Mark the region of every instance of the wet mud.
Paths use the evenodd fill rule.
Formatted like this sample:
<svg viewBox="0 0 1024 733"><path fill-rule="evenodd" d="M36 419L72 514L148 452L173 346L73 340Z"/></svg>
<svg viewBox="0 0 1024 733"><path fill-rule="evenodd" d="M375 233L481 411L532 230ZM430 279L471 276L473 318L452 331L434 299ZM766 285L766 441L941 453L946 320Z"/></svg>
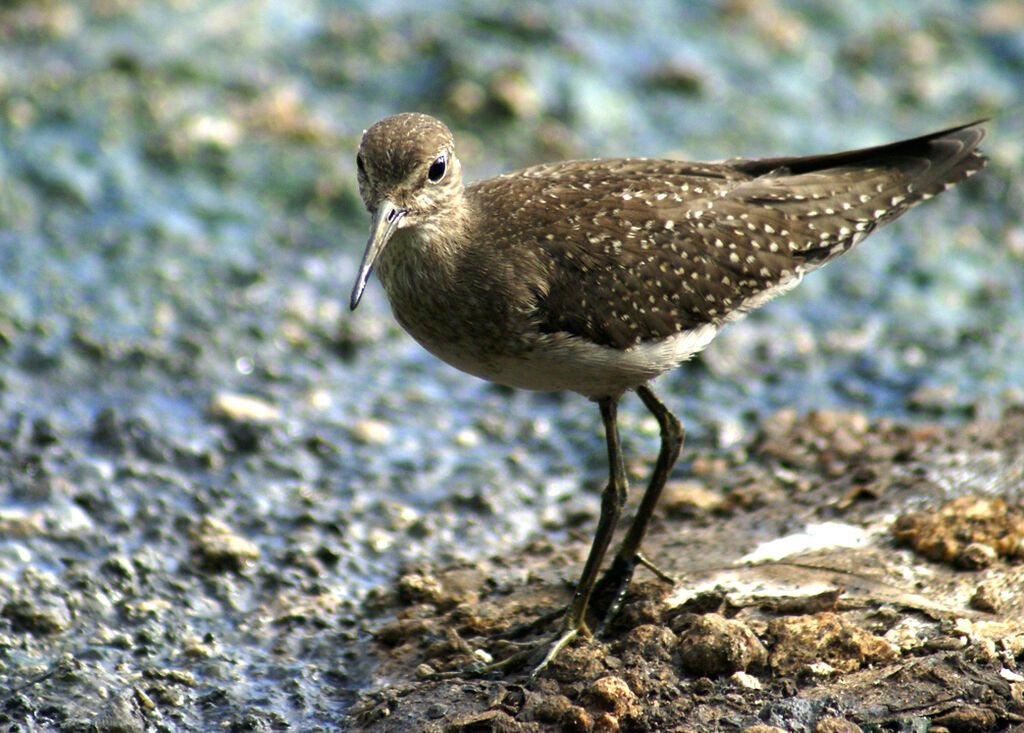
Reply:
<svg viewBox="0 0 1024 733"><path fill-rule="evenodd" d="M565 543L543 539L475 565L411 568L369 603L368 612L382 621L365 649L378 665L374 685L353 709L352 729L372 731L815 731L1024 731L1024 564L1024 514L1019 499L1024 483L1024 408L1011 408L999 419L952 427L871 421L856 413L781 411L766 422L753 442L726 455L703 451L691 460L692 479L672 485L646 544L647 554L678 580L670 586L640 569L619 615L600 637L575 641L533 679L526 669L489 671L487 666L515 654L522 644L550 640L558 620L511 640L508 633L560 608L570 600L572 581L587 551L587 536L574 532Z"/></svg>

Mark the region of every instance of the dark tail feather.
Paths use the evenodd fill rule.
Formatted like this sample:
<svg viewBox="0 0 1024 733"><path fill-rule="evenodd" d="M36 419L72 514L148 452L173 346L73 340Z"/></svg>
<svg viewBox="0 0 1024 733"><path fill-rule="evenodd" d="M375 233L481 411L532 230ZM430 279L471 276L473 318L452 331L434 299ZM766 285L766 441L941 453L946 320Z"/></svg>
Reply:
<svg viewBox="0 0 1024 733"><path fill-rule="evenodd" d="M961 181L984 166L985 158L975 150L987 132L982 125L987 119L981 120L914 138L879 146L831 154L728 161L731 165L753 176L762 176L778 171L784 175L794 175L836 168L871 168L896 169L911 177L913 192L922 198L928 198Z"/></svg>

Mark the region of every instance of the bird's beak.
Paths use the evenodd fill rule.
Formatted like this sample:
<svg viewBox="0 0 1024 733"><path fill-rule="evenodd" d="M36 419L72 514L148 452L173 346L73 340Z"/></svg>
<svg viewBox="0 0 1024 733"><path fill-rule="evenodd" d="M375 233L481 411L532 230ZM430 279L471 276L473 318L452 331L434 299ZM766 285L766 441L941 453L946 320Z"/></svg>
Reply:
<svg viewBox="0 0 1024 733"><path fill-rule="evenodd" d="M381 202L372 218L371 232L351 296L350 303L350 309L354 310L359 303L371 272L376 260L385 247L406 212L391 201L385 198Z"/></svg>

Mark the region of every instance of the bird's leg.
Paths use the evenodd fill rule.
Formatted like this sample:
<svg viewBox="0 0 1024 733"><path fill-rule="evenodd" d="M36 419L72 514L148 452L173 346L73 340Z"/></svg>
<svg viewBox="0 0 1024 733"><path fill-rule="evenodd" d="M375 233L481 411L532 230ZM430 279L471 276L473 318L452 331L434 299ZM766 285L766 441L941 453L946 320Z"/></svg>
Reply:
<svg viewBox="0 0 1024 733"><path fill-rule="evenodd" d="M600 566L607 551L628 493L628 487L617 427L617 410L618 396L598 400L604 426L609 460L609 481L602 494L601 511L596 533L573 597L563 617L558 639L552 644L543 660L533 671L534 676L541 670L577 635L591 636L591 632L586 623L587 609Z"/></svg>
<svg viewBox="0 0 1024 733"><path fill-rule="evenodd" d="M606 398L599 400L609 456L609 481L602 494L601 512L595 536L573 598L564 611L558 637L547 648L546 654L530 676L535 676L551 662L566 645L579 635L591 636L587 610L593 597L597 612L589 615L601 626L608 622L618 610L637 563L644 564L658 572L643 555L640 549L645 532L671 470L679 456L683 439L683 430L680 423L647 386L641 386L636 391L659 422L662 441L658 459L648 487L642 499L632 524L612 564L597 582L598 571L606 553L627 496L628 487L617 427L617 398ZM496 671L518 667L539 656L536 644L528 643L522 650L503 660L489 665L481 671ZM532 629L539 625L535 622L527 626Z"/></svg>
<svg viewBox="0 0 1024 733"><path fill-rule="evenodd" d="M645 405L658 421L660 427L661 445L656 465L633 521L612 563L596 585L594 592L595 630L600 631L615 615L619 609L637 563L643 564L656 572L662 579L672 581L668 576L653 566L642 553L641 546L648 525L670 473L680 455L684 434L680 422L647 386L643 385L635 390Z"/></svg>

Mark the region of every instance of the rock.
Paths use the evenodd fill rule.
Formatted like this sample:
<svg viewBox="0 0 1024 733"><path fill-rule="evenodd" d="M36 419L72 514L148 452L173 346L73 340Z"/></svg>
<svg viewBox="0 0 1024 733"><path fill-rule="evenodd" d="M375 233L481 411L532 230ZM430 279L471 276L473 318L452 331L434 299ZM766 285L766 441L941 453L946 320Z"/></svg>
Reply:
<svg viewBox="0 0 1024 733"><path fill-rule="evenodd" d="M97 716L93 723L94 730L110 733L143 733L146 729L146 722L142 714L138 703L134 698L131 690L122 690L113 697L102 712Z"/></svg>
<svg viewBox="0 0 1024 733"><path fill-rule="evenodd" d="M594 718L593 733L617 733L621 728L617 717L609 713L603 713Z"/></svg>
<svg viewBox="0 0 1024 733"><path fill-rule="evenodd" d="M672 482L666 485L660 504L661 511L668 516L681 517L709 513L721 508L724 504L725 500L721 493L707 489L698 482Z"/></svg>
<svg viewBox="0 0 1024 733"><path fill-rule="evenodd" d="M361 419L354 423L349 430L351 438L358 443L366 445L385 445L391 443L393 436L393 432L389 424L383 421L372 419Z"/></svg>
<svg viewBox="0 0 1024 733"><path fill-rule="evenodd" d="M862 728L858 725L842 718L834 717L824 717L817 722L812 733L862 733Z"/></svg>
<svg viewBox="0 0 1024 733"><path fill-rule="evenodd" d="M993 711L978 705L965 704L960 707L943 714L939 715L932 719L932 730L941 726L955 733L983 733L996 730L997 717Z"/></svg>
<svg viewBox="0 0 1024 733"><path fill-rule="evenodd" d="M559 721L563 733L590 733L593 731L594 723L592 716L582 707L575 705L570 705L564 712Z"/></svg>
<svg viewBox="0 0 1024 733"><path fill-rule="evenodd" d="M989 583L980 583L977 587L969 602L970 607L977 610L989 613L996 613L999 611L1000 601L998 592Z"/></svg>
<svg viewBox="0 0 1024 733"><path fill-rule="evenodd" d="M851 672L869 664L885 664L897 658L897 653L885 640L849 623L831 611L808 616L787 616L772 620L768 627L768 634L771 639L769 661L772 670L781 675L788 675L812 671L812 665L823 662L840 672Z"/></svg>
<svg viewBox="0 0 1024 733"><path fill-rule="evenodd" d="M9 620L13 629L19 631L25 631L45 635L65 632L71 625L71 614L64 600L53 594L47 593L36 597L27 597L8 601L3 607L0 614Z"/></svg>
<svg viewBox="0 0 1024 733"><path fill-rule="evenodd" d="M955 566L965 569L974 570L983 569L991 566L998 558L997 551L990 546L979 542L972 542L966 546L953 558Z"/></svg>
<svg viewBox="0 0 1024 733"><path fill-rule="evenodd" d="M210 416L217 419L241 422L272 422L280 419L281 414L278 408L257 397L246 395L224 392L216 395L212 398L207 411Z"/></svg>
<svg viewBox="0 0 1024 733"><path fill-rule="evenodd" d="M766 650L754 633L742 622L726 619L718 614L710 613L699 617L680 637L679 649L683 668L694 674L705 675L722 675L764 666L767 656Z"/></svg>
<svg viewBox="0 0 1024 733"><path fill-rule="evenodd" d="M625 681L615 676L606 676L594 681L584 692L584 699L589 706L612 714L617 717L623 716L636 701L636 696Z"/></svg>
<svg viewBox="0 0 1024 733"><path fill-rule="evenodd" d="M397 591L401 599L407 603L436 603L443 595L444 591L440 581L434 575L415 573L409 573L400 577L397 583Z"/></svg>
<svg viewBox="0 0 1024 733"><path fill-rule="evenodd" d="M916 511L901 515L894 524L893 532L897 542L910 546L916 551L931 560L938 562L949 562L964 569L977 569L990 566L1000 556L1015 559L1024 557L1024 516L1019 509L1008 507L1004 500L997 498L968 495L951 500L934 512Z"/></svg>
<svg viewBox="0 0 1024 733"><path fill-rule="evenodd" d="M614 652L631 664L634 660L638 662L665 661L670 659L678 644L678 638L671 630L658 624L641 624L625 633L613 646Z"/></svg>
<svg viewBox="0 0 1024 733"><path fill-rule="evenodd" d="M192 556L197 565L203 570L209 572L241 572L260 557L259 547L254 543L234 533L228 525L220 520L212 517L204 517L191 533L192 545Z"/></svg>
<svg viewBox="0 0 1024 733"><path fill-rule="evenodd" d="M737 671L729 678L733 683L743 688L751 690L759 690L763 689L763 686L757 678L743 671Z"/></svg>

